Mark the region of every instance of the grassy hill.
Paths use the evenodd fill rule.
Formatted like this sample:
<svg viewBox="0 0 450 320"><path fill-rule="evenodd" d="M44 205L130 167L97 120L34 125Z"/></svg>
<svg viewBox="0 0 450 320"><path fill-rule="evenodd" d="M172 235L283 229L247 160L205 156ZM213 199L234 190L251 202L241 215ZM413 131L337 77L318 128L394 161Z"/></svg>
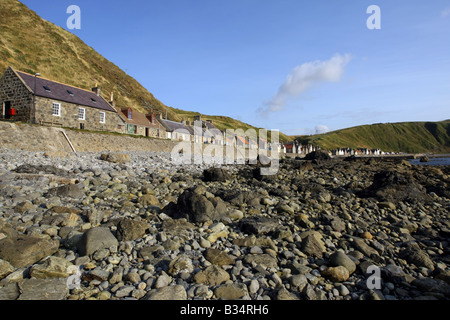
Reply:
<svg viewBox="0 0 450 320"><path fill-rule="evenodd" d="M420 153L450 153L450 120L438 122L410 122L364 125L335 131L323 134L308 136L298 136L294 139L304 143L312 143L326 149L335 149L339 147L364 148L378 148L384 151L395 152Z"/></svg>
<svg viewBox="0 0 450 320"><path fill-rule="evenodd" d="M152 108L164 112L170 120L178 121L191 112L185 111L167 106L156 98L137 81L83 42L80 38L48 21L43 19L23 4L16 0L1 0L0 5L0 73L10 66L16 69L30 73L39 72L43 77L87 89L92 88L97 82L102 90L102 95L108 99L113 91L116 105L120 107L130 107L144 113ZM220 129L228 127L236 129L241 128L245 130L252 126L227 117L215 116L206 116L205 119L213 119ZM286 136L282 135L286 139L290 139Z"/></svg>

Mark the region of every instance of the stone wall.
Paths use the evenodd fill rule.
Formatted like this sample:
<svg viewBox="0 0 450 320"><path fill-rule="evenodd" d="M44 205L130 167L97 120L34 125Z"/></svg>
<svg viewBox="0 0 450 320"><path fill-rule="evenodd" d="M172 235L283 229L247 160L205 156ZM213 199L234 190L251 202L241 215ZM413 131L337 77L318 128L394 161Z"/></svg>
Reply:
<svg viewBox="0 0 450 320"><path fill-rule="evenodd" d="M53 151L72 152L71 148L59 128L46 126L17 123L12 123L0 121L0 149L22 150L29 151ZM109 151L113 152L122 151L147 151L170 152L177 143L163 139L157 139L134 136L100 133L96 133L65 129L65 131L71 142L77 152L96 152Z"/></svg>
<svg viewBox="0 0 450 320"><path fill-rule="evenodd" d="M80 129L80 124L84 124L84 129L89 130L118 132L119 131L118 127L119 121L122 122L117 113L109 111L83 106L62 101L54 100L42 97L36 97L36 122L39 123L43 122L58 123L65 127L75 128ZM56 116L52 114L53 103L59 103L61 106L60 116ZM79 120L79 108L84 108L85 112L85 120ZM100 123L100 113L105 112L105 123Z"/></svg>
<svg viewBox="0 0 450 320"><path fill-rule="evenodd" d="M182 157L182 153L202 154L205 158L213 156L221 157L227 161L231 158L236 159L240 164L243 159L254 159L257 154L257 150L251 150L231 147L225 148L224 146L211 144L196 144L189 142L181 142L164 139L150 138L131 135L123 135L108 133L96 133L78 130L62 129L57 127L53 127L0 121L0 150L4 149L30 151L44 151L68 153L73 152L69 144L60 130L65 132L73 146L77 152L110 152L133 151L156 152L172 152ZM269 151L267 156L272 156Z"/></svg>

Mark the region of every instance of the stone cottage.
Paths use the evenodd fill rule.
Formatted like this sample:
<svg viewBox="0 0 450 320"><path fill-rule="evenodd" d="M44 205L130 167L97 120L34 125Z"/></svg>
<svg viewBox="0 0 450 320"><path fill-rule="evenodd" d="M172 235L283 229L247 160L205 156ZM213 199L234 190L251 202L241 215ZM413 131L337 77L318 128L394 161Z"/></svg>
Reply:
<svg viewBox="0 0 450 320"><path fill-rule="evenodd" d="M163 119L161 114L158 114L156 118L158 122L162 125L167 133L167 138L172 140L181 141L192 141L194 132L192 127L185 124L187 123L171 121L167 119Z"/></svg>
<svg viewBox="0 0 450 320"><path fill-rule="evenodd" d="M90 91L43 78L38 75L33 75L15 70L9 66L0 79L0 118L40 124L56 125L73 128L101 131L118 131L118 125L121 121L116 111L100 94L100 89L97 85Z"/></svg>
<svg viewBox="0 0 450 320"><path fill-rule="evenodd" d="M139 135L149 137L167 138L167 134L165 128L156 120L156 116L152 110L149 114L145 114L132 109L133 108L119 108L115 108L119 115L123 120L125 124L124 133Z"/></svg>

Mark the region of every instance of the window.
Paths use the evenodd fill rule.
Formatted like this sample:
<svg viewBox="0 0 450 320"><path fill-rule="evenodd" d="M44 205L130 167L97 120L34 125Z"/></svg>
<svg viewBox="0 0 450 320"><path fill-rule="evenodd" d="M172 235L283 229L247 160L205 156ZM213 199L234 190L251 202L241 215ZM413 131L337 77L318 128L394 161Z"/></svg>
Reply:
<svg viewBox="0 0 450 320"><path fill-rule="evenodd" d="M85 120L85 108L79 108L78 113L78 119L81 120Z"/></svg>
<svg viewBox="0 0 450 320"><path fill-rule="evenodd" d="M104 124L105 122L105 112L101 112L99 113L100 117L100 123Z"/></svg>
<svg viewBox="0 0 450 320"><path fill-rule="evenodd" d="M51 91L49 87L47 86L43 86L44 89L48 92L50 92Z"/></svg>
<svg viewBox="0 0 450 320"><path fill-rule="evenodd" d="M72 91L68 90L67 89L67 93L71 96L73 96L74 95Z"/></svg>
<svg viewBox="0 0 450 320"><path fill-rule="evenodd" d="M57 103L53 103L52 108L52 115L55 116L60 116L61 114L61 104Z"/></svg>
<svg viewBox="0 0 450 320"><path fill-rule="evenodd" d="M90 98L93 103L96 103L96 100L94 98Z"/></svg>
<svg viewBox="0 0 450 320"><path fill-rule="evenodd" d="M132 111L130 108L128 111L128 119L132 119Z"/></svg>

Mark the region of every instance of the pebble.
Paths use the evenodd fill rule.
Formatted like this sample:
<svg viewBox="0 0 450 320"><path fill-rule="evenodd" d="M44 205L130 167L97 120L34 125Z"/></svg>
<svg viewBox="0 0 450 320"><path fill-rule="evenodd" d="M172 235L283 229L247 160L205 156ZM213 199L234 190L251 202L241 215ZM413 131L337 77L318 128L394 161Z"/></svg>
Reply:
<svg viewBox="0 0 450 320"><path fill-rule="evenodd" d="M100 153L75 153L62 158L46 157L38 152L0 150L0 297L4 284L30 277L25 268L16 268L4 258L1 242L11 237L11 231L59 241L59 250L53 255L78 266L81 273L80 288L69 290L65 298L80 299L157 299L161 298L216 299L333 299L412 299L430 292L438 299L449 299L446 273L449 269L448 261L442 258L448 250L448 191L443 187L449 177L424 166L401 166L392 161L376 161L369 166L363 161L324 160L312 164L313 170L292 169L302 160L282 159L275 179L254 177L252 166L221 166L230 172L226 181L205 181L202 172L212 164L190 165L175 168L170 162L170 155L156 152L125 152L127 161L121 164L100 160ZM361 193L385 189L373 179L374 173L392 170L399 176L405 170L414 177L408 185L412 188L419 184L434 191L429 203L394 199L401 197L402 186L394 185L389 200L366 197ZM188 213L179 212L174 217L168 208L177 201L181 193L190 188L207 199L212 219L201 223L190 222ZM45 179L18 178L21 173L13 171L23 165L32 170L36 166L36 175L50 172L79 180L81 189L71 194L80 198L76 200L56 195L47 198L47 191L65 184ZM109 245L94 246L92 251L80 252L78 244L84 233L99 227L108 229ZM380 266L383 280L381 291L371 291L367 286L367 267ZM123 218L132 220L129 230L118 223ZM118 232L125 240L117 240ZM421 189L413 190L420 196Z"/></svg>

